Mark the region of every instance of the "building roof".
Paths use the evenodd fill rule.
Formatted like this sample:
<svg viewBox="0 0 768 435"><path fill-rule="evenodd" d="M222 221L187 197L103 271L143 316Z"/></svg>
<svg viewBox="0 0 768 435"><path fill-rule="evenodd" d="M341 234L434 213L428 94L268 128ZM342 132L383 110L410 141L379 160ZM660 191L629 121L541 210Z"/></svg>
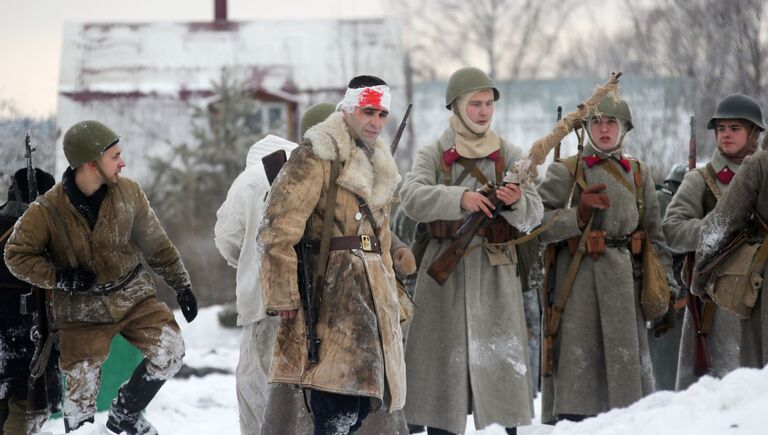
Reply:
<svg viewBox="0 0 768 435"><path fill-rule="evenodd" d="M364 19L280 20L262 20L245 22L149 23L65 23L59 86L59 93L74 100L87 101L119 96L128 98L151 95L174 96L185 99L192 95L210 92L212 79L219 79L223 67L250 82L253 88L288 98L287 94L320 92L342 89L353 75L370 74L381 76L395 87L403 83L402 56L399 26L394 18L370 18Z"/></svg>

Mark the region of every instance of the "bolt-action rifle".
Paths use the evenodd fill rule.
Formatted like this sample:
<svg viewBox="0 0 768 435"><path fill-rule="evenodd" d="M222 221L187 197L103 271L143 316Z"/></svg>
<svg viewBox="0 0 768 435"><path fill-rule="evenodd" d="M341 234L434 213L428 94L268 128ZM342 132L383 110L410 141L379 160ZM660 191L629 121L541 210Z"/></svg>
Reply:
<svg viewBox="0 0 768 435"><path fill-rule="evenodd" d="M313 277L311 263L313 254L314 244L306 232L300 242L294 246L297 256L297 275L300 298L302 302L307 339L308 362L315 363L319 362L319 350L320 340L317 335L317 327L320 297L313 283ZM287 160L286 151L278 150L262 158L262 161L269 184L272 185L279 172Z"/></svg>
<svg viewBox="0 0 768 435"><path fill-rule="evenodd" d="M30 366L30 372L27 382L27 404L28 410L48 410L52 412L59 412L62 393L58 367L58 337L55 333L53 326L52 303L50 290L33 287L31 292L21 296L21 313L27 315L32 314L35 321L30 333L35 347ZM38 193L36 172L32 160L32 153L36 150L31 146L30 133L25 135L25 150L26 168L29 191L28 189L30 203L36 199Z"/></svg>
<svg viewBox="0 0 768 435"><path fill-rule="evenodd" d="M694 349L693 372L696 377L701 377L710 371L710 367L711 361L706 340L714 313L714 302L710 300L705 300L701 307L697 297L688 290L686 305L692 320L694 331ZM695 134L695 117L691 115L690 124L690 132L688 166L688 170L696 170L697 146ZM692 282L693 272L695 261L695 253L688 253L684 264L687 284Z"/></svg>

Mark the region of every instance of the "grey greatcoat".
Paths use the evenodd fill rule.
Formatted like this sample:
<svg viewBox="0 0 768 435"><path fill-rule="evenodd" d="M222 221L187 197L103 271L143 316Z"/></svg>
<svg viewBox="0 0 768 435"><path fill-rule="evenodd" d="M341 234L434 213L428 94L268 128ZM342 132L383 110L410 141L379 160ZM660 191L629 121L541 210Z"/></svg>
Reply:
<svg viewBox="0 0 768 435"><path fill-rule="evenodd" d="M754 211L764 222L768 222L768 152L762 150L744 160L738 173L731 182L727 192L721 199L714 210L702 219L701 233L697 255L697 261L692 290L697 295L705 295L705 286L708 276L698 274L698 269L705 264L729 242L742 229L747 226L750 216ZM743 367L763 368L768 362L768 300L765 296L768 280L765 279L758 299L749 319L740 320L739 349L739 365ZM768 271L768 265L762 273L765 278Z"/></svg>
<svg viewBox="0 0 768 435"><path fill-rule="evenodd" d="M528 361L527 337L520 280L514 264L492 266L484 249L476 249L464 257L446 283L440 287L427 273L428 267L448 244L433 239L428 243L418 275L415 293L416 312L411 324L406 347L406 363L408 390L405 412L409 423L421 424L461 433L465 430L467 412L473 412L476 427L481 428L494 423L510 427L530 424L533 415L531 373ZM406 214L418 222L461 219L469 214L459 206L463 192L482 187L474 177L468 176L458 185L445 185L441 164L443 150L449 150L454 144L455 131L449 127L436 142L422 148L400 192L401 206ZM530 184L524 188L521 199L501 215L512 225L521 230L531 229L541 221L543 209L535 188ZM503 142L506 170L521 156L521 150ZM489 159L481 159L476 165L490 181L494 179L495 163ZM455 163L451 168L452 179L456 179L464 168ZM484 240L476 236L472 244L479 244Z"/></svg>
<svg viewBox="0 0 768 435"><path fill-rule="evenodd" d="M669 205L666 217L663 222L663 229L670 248L674 252L683 253L696 251L701 234L702 219L708 211L704 205L706 183L700 171L690 171L685 177L679 189ZM711 374L720 377L739 367L739 320L735 315L716 307L711 328L706 340L711 360ZM679 355L676 385L677 390L685 389L697 380L693 373L695 333L690 315L686 307L685 318L682 327L682 336ZM731 162L716 150L711 161L714 171L718 172L727 166L737 174L741 165ZM729 186L717 180L717 186L720 192L724 194Z"/></svg>
<svg viewBox="0 0 768 435"><path fill-rule="evenodd" d="M595 261L591 256L584 255L563 313L554 349L555 366L553 377L542 378L542 422L552 422L560 414L595 415L613 408L627 406L653 392L654 382L648 348L647 337L639 301L640 282L634 281L631 253L626 247L607 247L606 252ZM635 194L633 174L625 171L619 163L612 159L602 164L615 165L633 189L632 193L600 164L589 167L583 163L586 185L605 183L608 188L604 191L610 198L610 208L596 213L593 229L605 229L608 238L623 238L637 229L639 217ZM556 162L550 165L539 190L545 208L544 225L556 218L556 223L542 233L542 240L551 244L582 235L577 223L576 205L579 201L581 189L576 189L572 207L565 209L573 179L564 163ZM671 261L661 229L658 205L649 168L641 162L644 195L646 229L663 264L669 269ZM560 288L572 257L567 247L559 244L556 263L556 288ZM586 156L596 155L590 144L583 151Z"/></svg>

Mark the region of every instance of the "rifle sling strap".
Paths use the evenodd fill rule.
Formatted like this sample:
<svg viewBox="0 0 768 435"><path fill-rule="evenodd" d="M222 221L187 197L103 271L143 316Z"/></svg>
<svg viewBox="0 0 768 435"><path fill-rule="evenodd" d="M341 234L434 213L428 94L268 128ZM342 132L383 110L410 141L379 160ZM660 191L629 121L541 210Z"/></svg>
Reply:
<svg viewBox="0 0 768 435"><path fill-rule="evenodd" d="M572 258L568 268L561 288L556 291L556 299L549 320L546 325L545 336L553 336L557 335L561 316L568 298L573 287L579 267L585 251L586 242L589 236L594 218L594 212L592 212L579 240L578 248Z"/></svg>
<svg viewBox="0 0 768 435"><path fill-rule="evenodd" d="M59 238L63 243L64 247L70 267L75 268L79 265L78 264L65 224L59 213L57 208L44 197L41 196L36 199L48 213L54 224L56 232L58 232Z"/></svg>
<svg viewBox="0 0 768 435"><path fill-rule="evenodd" d="M0 236L0 243L4 243L9 236L10 236L12 232L14 227L12 226L1 235L3 236Z"/></svg>
<svg viewBox="0 0 768 435"><path fill-rule="evenodd" d="M719 201L722 195L720 189L718 188L714 168L710 162L705 167L697 170L702 176L705 182L708 189L715 197L716 201Z"/></svg>
<svg viewBox="0 0 768 435"><path fill-rule="evenodd" d="M49 333L45 339L45 342L37 359L33 361L30 371L28 383L32 380L38 380L44 373L54 347L58 339L57 335L53 333Z"/></svg>
<svg viewBox="0 0 768 435"><path fill-rule="evenodd" d="M336 182L340 169L340 158L338 145L332 136L336 156L331 164L331 168L328 191L326 193L326 201L324 211L323 227L322 228L317 268L318 273L317 278L317 282L320 286L324 281L325 273L329 258L331 233L333 228L337 193L338 187ZM321 287L315 286L316 289L321 290ZM319 301L317 297L313 300Z"/></svg>
<svg viewBox="0 0 768 435"><path fill-rule="evenodd" d="M633 187L624 177L617 167L609 162L609 160L604 160L600 163L600 167L613 176L625 186L629 192L635 194L639 217L638 228L644 228L644 223L645 207L643 197L644 197L643 180L641 175L639 162L634 159L630 159L631 167L635 186Z"/></svg>

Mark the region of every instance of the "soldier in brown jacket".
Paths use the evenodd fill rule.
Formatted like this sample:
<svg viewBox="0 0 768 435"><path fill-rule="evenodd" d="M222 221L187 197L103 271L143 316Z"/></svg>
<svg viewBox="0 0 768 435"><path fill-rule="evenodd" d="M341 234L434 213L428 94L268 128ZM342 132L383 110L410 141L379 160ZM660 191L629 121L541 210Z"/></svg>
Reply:
<svg viewBox="0 0 768 435"><path fill-rule="evenodd" d="M391 411L402 409L405 399L405 375L397 293L390 252L391 238L389 215L394 192L400 177L389 149L378 137L389 113L391 94L385 82L374 76L360 76L352 79L338 111L306 132L304 144L295 150L272 185L259 238L262 247L261 280L266 313L281 317L268 379L270 383L297 385L310 391L309 403L313 416L315 434L346 434L359 428L369 412L381 408ZM294 248L305 233L313 240L321 242L323 232L331 246L328 256L317 254L313 260L314 281L323 286L315 330L320 341L317 362L310 362L307 347L307 332L297 279L297 259ZM327 267L318 264L327 259Z"/></svg>
<svg viewBox="0 0 768 435"><path fill-rule="evenodd" d="M187 321L192 321L197 313L197 305L187 272L176 249L160 225L143 191L136 182L119 176L124 164L118 137L110 128L96 121L83 121L72 126L64 135L64 152L70 165L60 182L33 203L19 221L6 246L5 259L10 271L18 278L49 291L53 301L54 322L60 343L60 367L67 384L63 410L65 427L67 433L94 419L96 398L99 388L101 367L108 355L112 338L118 333L143 352L144 359L120 390L110 409L107 426L111 431L146 435L158 433L141 414L165 381L174 375L181 366L184 346L179 327L166 304L159 302L150 274L142 268L141 258L176 291L179 304Z"/></svg>

